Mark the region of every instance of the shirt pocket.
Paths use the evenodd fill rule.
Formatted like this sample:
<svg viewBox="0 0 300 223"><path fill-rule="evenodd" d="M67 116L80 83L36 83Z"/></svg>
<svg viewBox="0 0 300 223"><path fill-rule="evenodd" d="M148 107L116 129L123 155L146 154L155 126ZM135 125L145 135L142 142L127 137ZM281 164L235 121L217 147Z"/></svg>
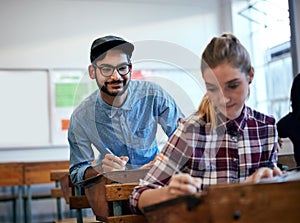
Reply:
<svg viewBox="0 0 300 223"><path fill-rule="evenodd" d="M156 129L153 123L150 123L146 126L138 127L134 133L132 134L132 138L131 143L132 141L132 147L136 149L148 149L154 146L151 144L155 143L156 133Z"/></svg>

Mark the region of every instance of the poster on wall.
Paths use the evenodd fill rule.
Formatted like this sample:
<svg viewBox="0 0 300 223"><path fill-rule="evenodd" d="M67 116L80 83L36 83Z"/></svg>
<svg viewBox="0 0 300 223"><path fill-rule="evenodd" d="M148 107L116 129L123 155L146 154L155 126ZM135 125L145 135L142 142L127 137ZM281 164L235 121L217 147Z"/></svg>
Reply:
<svg viewBox="0 0 300 223"><path fill-rule="evenodd" d="M70 117L75 107L91 93L96 87L94 82L89 79L88 75L85 70L81 70L53 70L50 72L51 82L51 118L51 136L53 145L67 145L67 133Z"/></svg>

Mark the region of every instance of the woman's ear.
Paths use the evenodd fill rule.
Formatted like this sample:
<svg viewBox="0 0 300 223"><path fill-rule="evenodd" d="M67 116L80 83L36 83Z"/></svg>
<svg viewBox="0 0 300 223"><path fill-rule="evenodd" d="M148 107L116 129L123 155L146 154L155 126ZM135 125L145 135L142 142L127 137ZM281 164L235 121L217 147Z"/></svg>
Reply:
<svg viewBox="0 0 300 223"><path fill-rule="evenodd" d="M95 79L96 76L95 71L96 73L95 68L92 64L90 65L89 65L88 69L90 78L93 79Z"/></svg>
<svg viewBox="0 0 300 223"><path fill-rule="evenodd" d="M250 70L248 78L249 78L248 83L251 84L254 77L254 69L255 68L251 67L251 70Z"/></svg>

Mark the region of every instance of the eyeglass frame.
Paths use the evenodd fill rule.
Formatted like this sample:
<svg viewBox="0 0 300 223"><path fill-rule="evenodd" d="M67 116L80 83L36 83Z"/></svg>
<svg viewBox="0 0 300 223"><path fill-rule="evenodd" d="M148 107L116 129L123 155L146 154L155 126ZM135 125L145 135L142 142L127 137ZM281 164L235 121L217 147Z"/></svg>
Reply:
<svg viewBox="0 0 300 223"><path fill-rule="evenodd" d="M93 63L93 65L94 67L99 69L101 75L105 77L109 77L113 75L113 74L116 69L117 71L120 76L126 76L127 74L131 72L132 68L132 63L123 63L116 66L108 65L110 64L105 65L101 66L103 65L98 66L96 63ZM103 68L106 67L113 68L112 72L111 74L107 76L103 74L101 69ZM129 67L129 69L127 73L125 74L120 74L119 70L117 69L123 66L125 66L125 65Z"/></svg>

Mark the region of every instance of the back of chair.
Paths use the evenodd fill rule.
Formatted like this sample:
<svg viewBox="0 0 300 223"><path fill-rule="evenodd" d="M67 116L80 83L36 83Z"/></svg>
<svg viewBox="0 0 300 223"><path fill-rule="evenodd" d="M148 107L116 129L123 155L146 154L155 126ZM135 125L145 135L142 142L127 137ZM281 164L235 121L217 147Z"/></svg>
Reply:
<svg viewBox="0 0 300 223"><path fill-rule="evenodd" d="M58 171L52 171L51 174L51 179L54 180L59 180L60 184L60 188L62 195L64 198L67 204L69 204L71 210L72 209L77 209L90 208L89 202L88 201L85 195L80 193L78 188L73 184L70 178L68 170L62 170Z"/></svg>
<svg viewBox="0 0 300 223"><path fill-rule="evenodd" d="M55 182L55 187L51 189L51 196L55 198L65 198L68 204L68 201L66 197L62 188L62 182L64 177L68 177L69 173L69 170L67 169L62 169L60 170L51 170L50 175L50 180L54 182Z"/></svg>
<svg viewBox="0 0 300 223"><path fill-rule="evenodd" d="M92 209L95 215L97 220L102 221L109 223L121 222L132 223L141 223L146 222L144 217L142 215L138 215L132 214L129 208L128 200L131 193L134 187L138 184L139 180L145 176L148 171L147 169L139 169L135 170L118 171L108 172L93 178L87 180L83 184L85 187L85 193Z"/></svg>

